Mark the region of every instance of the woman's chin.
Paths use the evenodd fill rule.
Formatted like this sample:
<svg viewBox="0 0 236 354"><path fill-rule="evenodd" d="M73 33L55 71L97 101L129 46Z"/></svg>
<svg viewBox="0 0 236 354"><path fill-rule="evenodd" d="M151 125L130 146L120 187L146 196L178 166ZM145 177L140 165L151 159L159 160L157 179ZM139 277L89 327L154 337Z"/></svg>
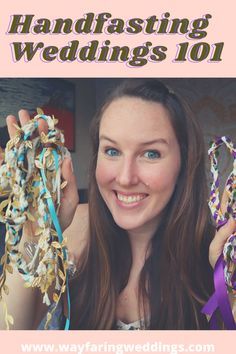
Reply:
<svg viewBox="0 0 236 354"><path fill-rule="evenodd" d="M122 218L122 220L118 218L113 216L113 218L116 224L122 229L128 232L130 231L139 230L137 229L142 228L142 223L137 220L133 220L135 219L130 217L128 218Z"/></svg>

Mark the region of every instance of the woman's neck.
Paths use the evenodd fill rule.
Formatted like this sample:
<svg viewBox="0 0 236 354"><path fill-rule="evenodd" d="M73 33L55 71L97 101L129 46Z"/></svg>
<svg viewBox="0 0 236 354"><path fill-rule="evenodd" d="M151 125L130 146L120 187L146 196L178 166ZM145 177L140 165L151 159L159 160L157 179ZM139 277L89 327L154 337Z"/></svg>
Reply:
<svg viewBox="0 0 236 354"><path fill-rule="evenodd" d="M134 272L139 274L141 270L142 269L146 259L149 254L151 245L151 241L153 234L154 233L150 233L139 231L131 231L127 233L130 241L132 256L132 265L131 272Z"/></svg>

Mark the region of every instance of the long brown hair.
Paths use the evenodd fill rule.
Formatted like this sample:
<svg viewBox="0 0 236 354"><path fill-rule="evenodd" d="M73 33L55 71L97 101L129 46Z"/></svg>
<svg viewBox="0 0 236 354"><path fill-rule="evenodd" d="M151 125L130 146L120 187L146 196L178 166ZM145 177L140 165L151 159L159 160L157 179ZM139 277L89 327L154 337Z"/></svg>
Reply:
<svg viewBox="0 0 236 354"><path fill-rule="evenodd" d="M95 117L92 123L91 130L93 153L90 170L89 197L90 242L87 250L86 261L80 276L72 282L72 329L114 329L116 321L116 308L117 298L122 289L126 286L132 262L131 250L127 232L116 225L110 213L99 192L95 176L99 143L99 128L103 113L112 101L124 96L137 97L146 100L160 103L170 112L170 120L175 132L180 147L181 157L181 168L176 187L170 201L164 211L162 219L151 241L151 251L141 271L139 286L139 302L148 299L150 313L145 315L150 319L149 329L207 329L207 321L200 311L202 305L206 300L212 290L212 280L211 268L208 261L208 250L213 231L211 226L207 204L207 191L205 179L204 146L202 134L195 119L187 104L182 101L176 94L172 92L162 83L155 79L134 79L125 81L112 92Z"/></svg>

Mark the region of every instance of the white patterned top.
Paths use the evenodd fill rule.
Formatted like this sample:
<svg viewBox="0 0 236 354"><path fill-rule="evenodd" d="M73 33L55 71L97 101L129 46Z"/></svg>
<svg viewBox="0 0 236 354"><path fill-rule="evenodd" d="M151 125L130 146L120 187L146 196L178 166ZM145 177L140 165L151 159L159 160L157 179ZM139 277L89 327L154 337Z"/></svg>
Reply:
<svg viewBox="0 0 236 354"><path fill-rule="evenodd" d="M117 321L117 330L143 330L148 329L145 326L145 321L142 319L141 319L128 324L125 323L120 320Z"/></svg>

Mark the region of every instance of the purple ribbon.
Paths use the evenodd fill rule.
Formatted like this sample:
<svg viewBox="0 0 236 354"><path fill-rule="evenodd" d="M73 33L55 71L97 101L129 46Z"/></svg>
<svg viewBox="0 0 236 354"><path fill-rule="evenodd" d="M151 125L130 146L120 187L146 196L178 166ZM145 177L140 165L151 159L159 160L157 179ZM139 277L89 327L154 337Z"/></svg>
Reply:
<svg viewBox="0 0 236 354"><path fill-rule="evenodd" d="M210 323L210 329L219 329L217 323L216 312L217 308L219 308L223 321L225 325L228 330L236 330L236 325L235 321L233 317L232 311L229 300L228 295L227 289L224 277L224 267L223 254L218 259L215 266L214 273L214 282L215 292L208 301L203 308L201 312L205 314L211 316Z"/></svg>

